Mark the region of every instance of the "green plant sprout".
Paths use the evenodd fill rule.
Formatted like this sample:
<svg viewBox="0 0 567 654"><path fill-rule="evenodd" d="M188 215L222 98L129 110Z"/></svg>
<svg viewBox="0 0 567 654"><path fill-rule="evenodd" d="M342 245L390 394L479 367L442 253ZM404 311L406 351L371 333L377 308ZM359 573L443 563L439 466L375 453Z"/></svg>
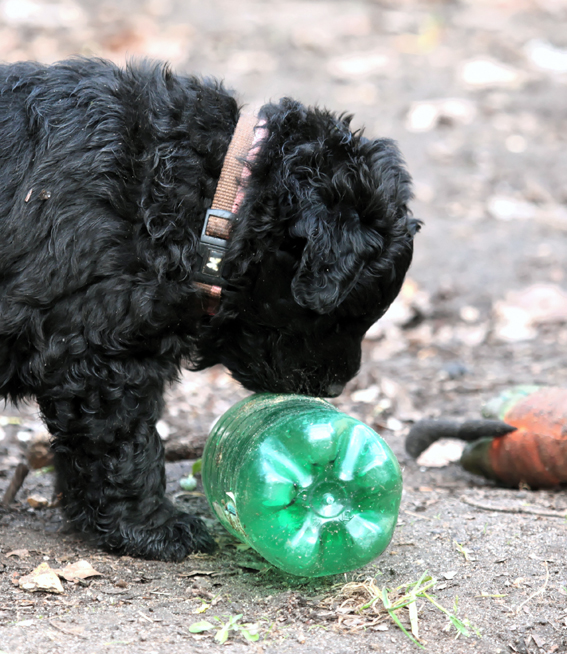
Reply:
<svg viewBox="0 0 567 654"><path fill-rule="evenodd" d="M464 556L465 560L465 561L469 562L470 560L469 554L469 550L465 548L462 544L455 540L453 541L455 545L457 550Z"/></svg>
<svg viewBox="0 0 567 654"><path fill-rule="evenodd" d="M198 634L207 631L213 630L216 632L214 638L219 644L223 644L228 640L231 631L239 633L249 642L253 642L259 640L258 625L247 623L240 624L239 622L244 615L240 614L238 615L229 617L225 623L218 617L213 618L217 624L214 624L205 620L194 623L189 626L189 632Z"/></svg>

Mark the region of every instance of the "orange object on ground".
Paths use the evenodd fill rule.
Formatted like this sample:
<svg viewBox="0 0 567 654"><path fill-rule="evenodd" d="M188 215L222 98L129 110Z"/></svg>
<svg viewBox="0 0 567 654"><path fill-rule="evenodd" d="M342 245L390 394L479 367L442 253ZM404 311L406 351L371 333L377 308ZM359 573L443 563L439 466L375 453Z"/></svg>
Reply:
<svg viewBox="0 0 567 654"><path fill-rule="evenodd" d="M509 425L516 427L516 431L493 439L489 448L489 459L494 476L506 483L515 485L524 482L534 488L551 487L567 482L567 389L554 387L542 387L520 399L504 410L500 418Z"/></svg>
<svg viewBox="0 0 567 654"><path fill-rule="evenodd" d="M532 386L525 385L508 388L486 404L482 411L484 419L459 422L447 419L418 421L411 429L406 439L405 447L408 454L416 458L433 443L442 438L457 438L468 442L461 456L460 463L466 471L512 486L526 484L531 488L549 488L567 483L567 388Z"/></svg>

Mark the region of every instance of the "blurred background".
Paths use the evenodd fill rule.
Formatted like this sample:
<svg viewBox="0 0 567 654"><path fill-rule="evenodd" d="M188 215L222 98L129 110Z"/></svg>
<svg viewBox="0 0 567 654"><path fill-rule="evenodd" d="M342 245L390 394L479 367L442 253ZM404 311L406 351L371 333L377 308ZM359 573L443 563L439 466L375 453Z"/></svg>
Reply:
<svg viewBox="0 0 567 654"><path fill-rule="evenodd" d="M285 96L355 114L354 127L364 127L368 136L387 136L397 139L415 180L414 214L424 220L408 282L391 312L368 333L361 372L336 404L381 429L400 435L407 423L425 415L475 415L483 398L510 383L565 383L567 375L567 0L239 0L121 0L113 2L78 0L0 0L0 61L35 59L47 64L75 54L105 57L122 64L132 58L166 59L177 72L221 77L243 103L251 107ZM245 393L220 368L187 377L172 391L162 430L164 437L181 437L191 430L205 434L212 419Z"/></svg>

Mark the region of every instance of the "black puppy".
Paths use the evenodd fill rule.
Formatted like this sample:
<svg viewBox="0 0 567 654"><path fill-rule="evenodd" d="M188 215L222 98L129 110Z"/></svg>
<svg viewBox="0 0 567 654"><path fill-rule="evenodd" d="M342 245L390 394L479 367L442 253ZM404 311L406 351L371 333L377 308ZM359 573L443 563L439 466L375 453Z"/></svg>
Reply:
<svg viewBox="0 0 567 654"><path fill-rule="evenodd" d="M120 69L105 61L77 59L46 67L31 62L0 66L0 395L15 400L34 395L53 438L58 484L67 517L81 530L94 533L105 549L150 558L178 561L192 551L209 551L214 544L198 518L181 513L165 498L163 450L155 425L163 408L163 388L176 378L182 365L197 369L223 362L237 380L253 391L293 392L335 396L359 368L362 336L396 297L411 259L416 222L407 216L411 182L394 142L384 139L370 141L349 130L349 119L285 99L260 110L266 133L254 157L222 270L222 298L213 316L203 313L203 287L195 284L202 262L201 231L239 115L237 102L219 83L174 75L166 66L143 64Z"/></svg>

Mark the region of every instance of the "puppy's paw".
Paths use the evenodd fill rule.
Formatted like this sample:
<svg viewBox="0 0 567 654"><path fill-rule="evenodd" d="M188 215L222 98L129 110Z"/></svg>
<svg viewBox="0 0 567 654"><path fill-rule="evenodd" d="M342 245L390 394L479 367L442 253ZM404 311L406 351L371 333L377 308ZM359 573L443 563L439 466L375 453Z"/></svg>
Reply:
<svg viewBox="0 0 567 654"><path fill-rule="evenodd" d="M216 547L216 543L210 535L201 519L184 513L179 513L173 516L154 533L148 538L145 553L141 554L144 558L149 558L167 561L180 561L190 554L196 552L212 553Z"/></svg>
<svg viewBox="0 0 567 654"><path fill-rule="evenodd" d="M153 560L174 561L181 561L188 555L195 552L211 553L215 550L216 544L206 529L201 519L181 512L176 512L158 526L148 527L138 526L128 529L120 529L119 536L115 531L114 538L104 539L103 545L109 550L132 556Z"/></svg>

